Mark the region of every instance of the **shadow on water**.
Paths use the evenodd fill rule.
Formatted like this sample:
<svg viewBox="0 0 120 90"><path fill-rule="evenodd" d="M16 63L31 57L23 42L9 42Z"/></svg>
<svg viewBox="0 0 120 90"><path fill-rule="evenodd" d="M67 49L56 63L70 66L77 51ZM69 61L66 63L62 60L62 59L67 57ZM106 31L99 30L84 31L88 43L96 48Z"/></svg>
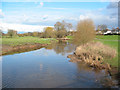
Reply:
<svg viewBox="0 0 120 90"><path fill-rule="evenodd" d="M3 88L89 88L108 87L113 87L108 83L111 83L111 81L116 81L110 77L104 70L99 71L89 67L85 64L81 62L77 63L75 63L69 62L69 58L68 60L67 55L72 54L74 51L76 46L68 42L59 41L58 43L54 42L51 44L45 47L38 50L18 54L10 55L3 56L3 58L2 63L3 61L2 70L3 71L2 80Z"/></svg>

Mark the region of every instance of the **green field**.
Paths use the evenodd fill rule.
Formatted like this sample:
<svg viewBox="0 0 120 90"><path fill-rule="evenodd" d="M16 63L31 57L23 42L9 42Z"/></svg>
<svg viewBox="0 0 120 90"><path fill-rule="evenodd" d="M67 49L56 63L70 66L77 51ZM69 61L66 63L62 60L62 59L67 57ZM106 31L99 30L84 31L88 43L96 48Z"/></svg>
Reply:
<svg viewBox="0 0 120 90"><path fill-rule="evenodd" d="M97 35L96 38L104 40L118 40L118 35Z"/></svg>
<svg viewBox="0 0 120 90"><path fill-rule="evenodd" d="M37 43L44 44L50 44L52 40L55 41L56 41L56 39L50 38L46 38L32 37L17 37L15 38L2 38L2 44L5 45L14 46L28 44L33 44Z"/></svg>

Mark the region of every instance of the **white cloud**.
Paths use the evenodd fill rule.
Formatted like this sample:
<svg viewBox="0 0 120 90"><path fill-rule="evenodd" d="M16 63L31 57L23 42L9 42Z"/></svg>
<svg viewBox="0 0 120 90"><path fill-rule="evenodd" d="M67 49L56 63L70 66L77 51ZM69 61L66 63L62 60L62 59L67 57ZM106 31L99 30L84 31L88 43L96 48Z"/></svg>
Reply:
<svg viewBox="0 0 120 90"><path fill-rule="evenodd" d="M112 27L113 27L117 26L118 22L117 24L117 17L112 17L112 18L109 16L101 14L90 13L86 13L88 14L80 15L80 20L83 20L89 18L93 20L96 26L97 25L102 24L106 24L107 26L111 28Z"/></svg>
<svg viewBox="0 0 120 90"><path fill-rule="evenodd" d="M80 15L79 19L81 20L88 19L90 17L85 15Z"/></svg>
<svg viewBox="0 0 120 90"><path fill-rule="evenodd" d="M0 28L2 28L2 31L7 31L8 29L12 29L17 31L20 32L32 32L37 31L42 32L43 31L45 27L48 27L48 26L44 26L34 25L30 25L16 24L2 23L0 23ZM49 26L49 27L53 27L54 26Z"/></svg>

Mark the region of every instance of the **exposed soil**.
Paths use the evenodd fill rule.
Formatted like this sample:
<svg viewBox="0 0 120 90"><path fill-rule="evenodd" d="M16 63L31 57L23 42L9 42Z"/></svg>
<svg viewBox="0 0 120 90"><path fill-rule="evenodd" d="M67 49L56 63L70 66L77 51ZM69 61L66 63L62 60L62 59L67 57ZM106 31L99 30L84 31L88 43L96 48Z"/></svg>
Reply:
<svg viewBox="0 0 120 90"><path fill-rule="evenodd" d="M15 46L2 45L2 52L0 53L0 57L2 55L6 55L16 53L25 52L33 50L39 49L43 47L49 45L47 44L42 44L36 43L34 44L28 44Z"/></svg>

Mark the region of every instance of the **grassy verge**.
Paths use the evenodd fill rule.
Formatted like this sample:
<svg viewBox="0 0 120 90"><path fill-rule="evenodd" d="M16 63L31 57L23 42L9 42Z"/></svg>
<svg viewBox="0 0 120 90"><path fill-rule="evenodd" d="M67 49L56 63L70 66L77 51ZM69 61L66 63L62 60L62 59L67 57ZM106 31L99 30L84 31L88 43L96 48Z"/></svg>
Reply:
<svg viewBox="0 0 120 90"><path fill-rule="evenodd" d="M96 38L101 39L103 40L94 40L97 41L102 42L102 43L111 47L115 49L116 49L117 52L120 51L118 49L118 45L119 41L117 41L118 39L118 35L108 35L104 36L96 36ZM118 67L118 54L120 53L117 53L117 54L116 57L111 60L106 60L104 61L112 65L113 66ZM107 42L107 40L108 40L108 41ZM110 42L110 40L111 40L111 41ZM114 42L114 40L115 40L115 41Z"/></svg>
<svg viewBox="0 0 120 90"><path fill-rule="evenodd" d="M118 35L97 35L96 38L104 40L118 40Z"/></svg>
<svg viewBox="0 0 120 90"><path fill-rule="evenodd" d="M33 44L37 43L44 44L50 44L52 40L53 41L56 41L56 39L50 38L45 38L31 37L17 37L15 38L2 38L2 44L4 45L15 46L29 44Z"/></svg>

